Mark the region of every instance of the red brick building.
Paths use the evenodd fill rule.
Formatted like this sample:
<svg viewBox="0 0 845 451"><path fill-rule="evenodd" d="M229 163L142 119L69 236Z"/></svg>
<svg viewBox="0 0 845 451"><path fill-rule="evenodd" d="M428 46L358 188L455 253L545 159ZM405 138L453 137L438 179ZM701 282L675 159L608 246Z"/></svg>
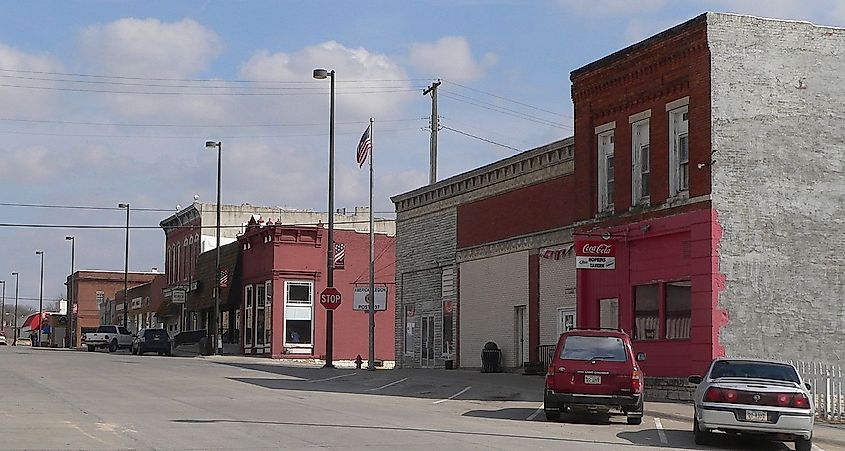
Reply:
<svg viewBox="0 0 845 451"><path fill-rule="evenodd" d="M321 226L313 227L258 222L253 219L238 240L241 251L240 296L241 348L245 354L259 354L274 357L325 358L326 309L319 304L319 294L326 286L327 231ZM354 288L368 286L369 234L350 230L335 230L334 241L343 248L343 258L334 269L334 285L342 294L342 305L335 310L333 356L334 360L352 360L359 354L366 360L368 349L368 318L366 312L353 310ZM375 282L377 288L387 288L387 310L376 312L376 359L393 361L394 351L394 238L378 232L375 236Z"/></svg>

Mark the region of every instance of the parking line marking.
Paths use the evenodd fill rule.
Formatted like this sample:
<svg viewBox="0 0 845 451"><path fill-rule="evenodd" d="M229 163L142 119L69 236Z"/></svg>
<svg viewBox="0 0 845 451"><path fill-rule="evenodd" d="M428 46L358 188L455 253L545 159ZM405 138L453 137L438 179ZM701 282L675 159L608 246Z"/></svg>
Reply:
<svg viewBox="0 0 845 451"><path fill-rule="evenodd" d="M544 404L541 404L537 410L530 415L527 419L527 421L533 421L544 409Z"/></svg>
<svg viewBox="0 0 845 451"><path fill-rule="evenodd" d="M663 428L661 421L659 418L654 418L654 422L657 429L660 441L663 444L668 444L668 441L664 431Z"/></svg>
<svg viewBox="0 0 845 451"><path fill-rule="evenodd" d="M814 444L812 447L814 450L819 451L824 451L823 449Z"/></svg>
<svg viewBox="0 0 845 451"><path fill-rule="evenodd" d="M405 376L405 378L392 382L376 388L371 388L365 391L375 391L383 389L400 383L403 382L409 378Z"/></svg>
<svg viewBox="0 0 845 451"><path fill-rule="evenodd" d="M350 373L322 379L314 380L309 380L308 383L312 383L328 381L341 378L350 376L358 374L355 371L354 373Z"/></svg>
<svg viewBox="0 0 845 451"><path fill-rule="evenodd" d="M437 404L445 402L453 399L469 390L472 386L467 386L462 390L455 394L445 399L437 400L439 401L434 401L433 404Z"/></svg>

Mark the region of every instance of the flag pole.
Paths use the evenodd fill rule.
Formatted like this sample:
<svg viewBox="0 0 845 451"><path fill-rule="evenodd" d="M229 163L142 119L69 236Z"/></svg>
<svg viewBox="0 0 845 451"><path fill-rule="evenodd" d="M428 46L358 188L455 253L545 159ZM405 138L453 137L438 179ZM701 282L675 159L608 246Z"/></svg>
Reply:
<svg viewBox="0 0 845 451"><path fill-rule="evenodd" d="M374 230L373 207L373 158L374 152L373 127L374 119L370 118L370 133L371 146L369 158L369 230L370 234L369 259L369 303L368 307L369 331L369 347L368 370L373 371L375 367L375 303L374 298L375 294L374 289Z"/></svg>

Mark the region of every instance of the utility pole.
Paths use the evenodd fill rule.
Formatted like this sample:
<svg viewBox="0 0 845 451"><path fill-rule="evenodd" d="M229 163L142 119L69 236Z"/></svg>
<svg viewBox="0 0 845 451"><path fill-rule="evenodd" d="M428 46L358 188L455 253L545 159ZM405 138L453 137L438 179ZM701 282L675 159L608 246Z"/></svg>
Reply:
<svg viewBox="0 0 845 451"><path fill-rule="evenodd" d="M437 136L439 129L439 119L437 109L437 89L441 82L439 78L437 81L432 83L431 86L423 90L423 96L431 94L432 106L431 120L430 125L431 129L430 148L430 172L429 183L432 184L436 183L437 179L436 173L437 171Z"/></svg>

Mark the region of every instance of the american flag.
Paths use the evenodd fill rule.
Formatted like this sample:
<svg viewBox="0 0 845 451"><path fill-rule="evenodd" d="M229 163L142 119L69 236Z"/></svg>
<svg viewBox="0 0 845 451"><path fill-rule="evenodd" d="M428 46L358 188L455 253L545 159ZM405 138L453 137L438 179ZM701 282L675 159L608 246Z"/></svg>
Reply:
<svg viewBox="0 0 845 451"><path fill-rule="evenodd" d="M224 268L221 268L220 271L219 279L219 284L220 288L228 288L228 278L229 276L228 269Z"/></svg>
<svg viewBox="0 0 845 451"><path fill-rule="evenodd" d="M344 261L345 253L344 244L337 243L335 244L334 265L335 269L344 269Z"/></svg>
<svg viewBox="0 0 845 451"><path fill-rule="evenodd" d="M368 126L362 136L357 149L357 161L361 168L366 161L368 154L372 148L372 142L370 134L370 127Z"/></svg>

